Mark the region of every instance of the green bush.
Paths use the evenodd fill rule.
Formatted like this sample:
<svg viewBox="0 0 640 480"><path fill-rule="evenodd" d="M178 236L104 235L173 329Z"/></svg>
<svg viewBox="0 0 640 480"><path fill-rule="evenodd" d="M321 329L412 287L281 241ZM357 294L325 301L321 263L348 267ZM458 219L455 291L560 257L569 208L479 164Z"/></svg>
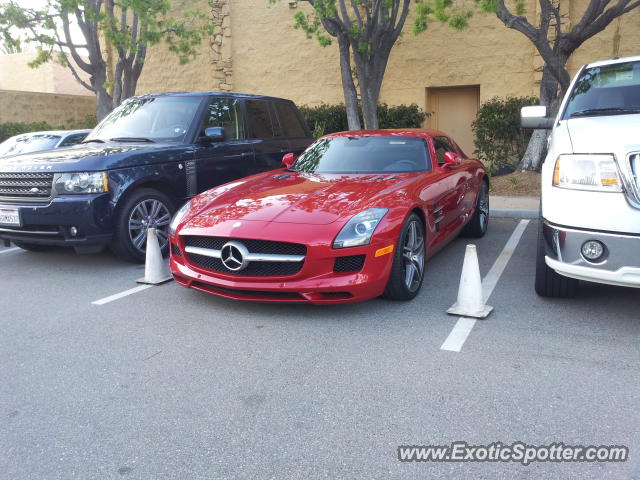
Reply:
<svg viewBox="0 0 640 480"><path fill-rule="evenodd" d="M526 150L532 131L520 128L520 109L524 106L537 104L539 100L535 97L509 97L503 98L495 97L481 105L476 120L471 124L475 137L476 156L482 161L492 174L502 167L516 167Z"/></svg>
<svg viewBox="0 0 640 480"><path fill-rule="evenodd" d="M307 122L313 133L314 137L319 137L325 134L348 130L348 125L346 113L346 109L344 104L323 104L314 107L304 106L300 107L301 112ZM415 104L407 105L390 106L386 104L381 104L377 107L379 123L381 129L393 128L420 128L428 114Z"/></svg>
<svg viewBox="0 0 640 480"><path fill-rule="evenodd" d="M34 131L49 130L55 130L57 127L52 126L45 122L22 123L14 122L8 122L0 125L0 142L1 142L13 136Z"/></svg>
<svg viewBox="0 0 640 480"><path fill-rule="evenodd" d="M46 122L34 122L30 123L10 122L0 124L0 143L11 137L20 134L38 131L57 130L91 129L97 124L95 115L89 115L77 121L71 119L66 122L66 125L51 125Z"/></svg>

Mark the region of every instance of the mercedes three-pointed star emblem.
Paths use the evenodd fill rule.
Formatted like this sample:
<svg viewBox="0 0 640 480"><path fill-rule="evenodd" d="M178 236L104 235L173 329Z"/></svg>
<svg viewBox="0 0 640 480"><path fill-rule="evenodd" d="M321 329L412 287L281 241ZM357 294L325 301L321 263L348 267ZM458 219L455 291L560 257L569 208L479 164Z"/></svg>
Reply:
<svg viewBox="0 0 640 480"><path fill-rule="evenodd" d="M221 250L221 260L226 268L232 271L240 271L246 268L249 264L247 257L249 253L246 247L240 243L231 241L225 244Z"/></svg>

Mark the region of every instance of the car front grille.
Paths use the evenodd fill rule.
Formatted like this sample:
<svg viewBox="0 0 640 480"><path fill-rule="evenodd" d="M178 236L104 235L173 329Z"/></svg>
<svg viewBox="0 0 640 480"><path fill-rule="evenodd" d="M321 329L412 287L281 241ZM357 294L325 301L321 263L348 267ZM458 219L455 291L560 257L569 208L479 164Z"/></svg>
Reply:
<svg viewBox="0 0 640 480"><path fill-rule="evenodd" d="M228 242L233 241L241 243L252 253L274 254L287 255L306 255L306 246L301 244L283 242L248 239L221 237L193 236L183 236L185 246L189 246L219 250Z"/></svg>
<svg viewBox="0 0 640 480"><path fill-rule="evenodd" d="M0 200L44 200L50 198L53 185L54 173L0 173Z"/></svg>
<svg viewBox="0 0 640 480"><path fill-rule="evenodd" d="M629 156L629 161L634 183L636 188L640 187L640 153L634 153Z"/></svg>
<svg viewBox="0 0 640 480"><path fill-rule="evenodd" d="M635 152L628 155L628 165L631 176L630 181L630 188L626 189L625 193L630 204L637 208L640 208L640 152Z"/></svg>
<svg viewBox="0 0 640 480"><path fill-rule="evenodd" d="M275 261L251 261L244 269L237 271L232 271L225 266L221 259L194 253L186 253L188 261L197 266L205 269L230 275L247 277L248 276L266 277L271 276L287 276L296 274L303 268L304 260L295 262ZM194 247L220 251L227 242L236 242L244 245L251 254L259 254L282 255L305 256L307 250L305 245L286 242L220 237L192 236L183 236L185 247Z"/></svg>

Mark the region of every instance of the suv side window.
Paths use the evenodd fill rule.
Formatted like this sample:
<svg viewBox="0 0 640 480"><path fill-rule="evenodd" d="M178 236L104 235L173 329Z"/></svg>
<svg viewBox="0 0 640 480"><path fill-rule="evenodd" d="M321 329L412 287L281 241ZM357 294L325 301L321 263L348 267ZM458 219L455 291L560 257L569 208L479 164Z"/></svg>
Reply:
<svg viewBox="0 0 640 480"><path fill-rule="evenodd" d="M269 105L267 101L255 100L248 100L246 104L249 123L252 134L252 138L257 138L266 139L274 137L274 131L269 110Z"/></svg>
<svg viewBox="0 0 640 480"><path fill-rule="evenodd" d="M294 109L293 106L287 103L279 102L275 102L274 106L279 119L281 130L281 134L287 137L297 138L298 137L305 137L306 133L304 128L301 123L299 118Z"/></svg>
<svg viewBox="0 0 640 480"><path fill-rule="evenodd" d="M452 152L458 154L457 150L452 146L447 137L438 136L434 138L434 146L436 154L437 161L439 166L442 166L444 163L444 156L446 152Z"/></svg>
<svg viewBox="0 0 640 480"><path fill-rule="evenodd" d="M203 120L201 132L210 127L223 127L225 130L225 136L227 140L237 140L246 138L241 114L240 103L239 99L219 97L217 98L212 98L205 112Z"/></svg>

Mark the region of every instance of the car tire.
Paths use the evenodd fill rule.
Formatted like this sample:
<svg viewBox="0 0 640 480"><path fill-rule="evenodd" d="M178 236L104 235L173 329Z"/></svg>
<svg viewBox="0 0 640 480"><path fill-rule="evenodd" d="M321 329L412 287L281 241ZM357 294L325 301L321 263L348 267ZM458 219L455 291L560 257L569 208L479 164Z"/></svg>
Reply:
<svg viewBox="0 0 640 480"><path fill-rule="evenodd" d="M164 256L168 255L168 227L175 210L174 204L168 196L155 189L144 188L135 191L124 199L124 203L118 207L115 222L115 231L110 246L115 255L124 260L135 263L144 263L146 254L146 233L149 226L157 229L159 243Z"/></svg>
<svg viewBox="0 0 640 480"><path fill-rule="evenodd" d="M51 250L52 247L49 245L42 245L25 242L17 241L19 242L13 242L16 246L24 250L30 251L33 252L43 252Z"/></svg>
<svg viewBox="0 0 640 480"><path fill-rule="evenodd" d="M489 186L487 180L483 179L481 182L480 188L476 205L475 213L462 231L462 235L466 237L477 238L483 237L486 233L489 221Z"/></svg>
<svg viewBox="0 0 640 480"><path fill-rule="evenodd" d="M568 298L574 297L576 293L578 285L578 280L560 275L546 264L545 259L545 243L542 217L539 220L536 261L535 284L535 290L537 294L543 297Z"/></svg>
<svg viewBox="0 0 640 480"><path fill-rule="evenodd" d="M404 223L393 255L393 262L388 282L383 296L388 299L402 301L407 301L412 299L419 293L424 277L425 253L425 230L423 222L417 214L412 213ZM412 273L407 270L410 269Z"/></svg>

